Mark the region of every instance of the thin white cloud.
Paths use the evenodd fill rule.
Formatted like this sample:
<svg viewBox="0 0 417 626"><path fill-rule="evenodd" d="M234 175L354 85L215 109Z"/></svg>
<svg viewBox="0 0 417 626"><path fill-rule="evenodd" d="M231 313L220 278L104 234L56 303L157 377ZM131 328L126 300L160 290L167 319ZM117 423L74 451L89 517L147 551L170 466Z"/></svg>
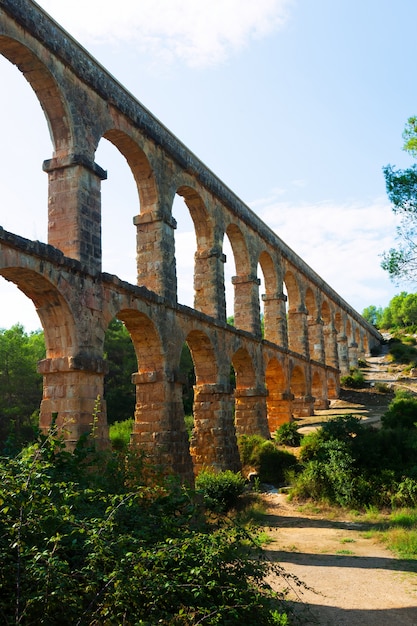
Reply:
<svg viewBox="0 0 417 626"><path fill-rule="evenodd" d="M131 42L141 51L150 54L153 58L167 62L178 60L192 67L214 65L222 62L231 55L240 51L252 40L266 37L283 26L288 19L290 6L294 0L209 0L122 0L116 5L110 0L38 0L39 4L75 37L88 44L101 43Z"/></svg>
<svg viewBox="0 0 417 626"><path fill-rule="evenodd" d="M376 199L368 203L354 202L336 205L328 202L294 205L280 201L277 197L272 197L267 201L256 202L256 212L277 234L288 245L319 275L348 302L360 312L370 304L386 306L391 298L399 290L389 281L387 273L380 267L382 252L395 245L396 228L398 221L385 198Z"/></svg>

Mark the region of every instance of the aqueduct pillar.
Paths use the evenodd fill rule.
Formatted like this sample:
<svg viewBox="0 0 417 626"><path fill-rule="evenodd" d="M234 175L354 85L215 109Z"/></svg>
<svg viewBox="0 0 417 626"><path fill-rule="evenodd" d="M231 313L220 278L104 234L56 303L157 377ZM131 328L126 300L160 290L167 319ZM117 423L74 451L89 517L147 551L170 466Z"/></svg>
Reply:
<svg viewBox="0 0 417 626"><path fill-rule="evenodd" d="M190 445L190 450L194 463L194 470L196 474L207 465L218 470L232 469L237 472L240 468L240 463L233 417L234 402L230 389L220 384L203 384L194 386L194 427Z"/></svg>
<svg viewBox="0 0 417 626"><path fill-rule="evenodd" d="M188 444L188 439L185 427L182 397L182 382L164 380L162 372L152 371L132 374L132 381L136 388L136 398L135 419L130 443L147 453L164 471L168 468L190 482L193 480L192 464Z"/></svg>
<svg viewBox="0 0 417 626"><path fill-rule="evenodd" d="M338 352L338 360L339 364L340 372L342 376L348 375L350 371L349 363L348 344L348 340L346 335L338 335L338 342L337 346Z"/></svg>
<svg viewBox="0 0 417 626"><path fill-rule="evenodd" d="M269 433L267 417L266 402L267 390L264 388L242 388L240 389L235 389L234 395L235 397L235 423L236 433L238 436L243 435L259 434L269 439Z"/></svg>
<svg viewBox="0 0 417 626"><path fill-rule="evenodd" d="M44 359L38 363L38 372L43 375L43 397L40 409L40 429L45 433L50 429L53 416L57 416L56 426L66 434L65 438L70 448L75 446L81 435L92 432L100 447L108 444L108 433L106 407L103 397L103 382L106 369L104 360L84 357L64 357L58 358Z"/></svg>
<svg viewBox="0 0 417 626"><path fill-rule="evenodd" d="M325 346L323 330L324 323L322 319L309 316L308 319L308 331L309 341L310 357L314 360L320 362L324 362L325 358Z"/></svg>
<svg viewBox="0 0 417 626"><path fill-rule="evenodd" d="M260 317L259 292L260 279L253 275L246 276L240 275L232 277L232 283L235 289L234 298L234 323L235 327L249 332L259 337L261 336Z"/></svg>
<svg viewBox="0 0 417 626"><path fill-rule="evenodd" d="M168 302L175 303L177 298L177 284L175 264L175 246L174 231L177 225L175 220L168 210L159 209L158 211L148 211L134 217L133 221L137 228L137 284L145 286L150 290L165 298Z"/></svg>
<svg viewBox="0 0 417 626"><path fill-rule="evenodd" d="M306 308L302 304L300 306L294 309L289 309L288 314L288 323L289 345L290 350L298 353L308 358L309 354L308 325L308 313Z"/></svg>
<svg viewBox="0 0 417 626"><path fill-rule="evenodd" d="M64 158L55 158L44 162L43 168L48 174L49 179L48 202L48 243L59 249L67 256L78 260L92 272L101 271L101 181L107 178L106 172L82 155L70 155Z"/></svg>
<svg viewBox="0 0 417 626"><path fill-rule="evenodd" d="M286 305L287 298L285 294L281 293L274 295L263 294L262 299L264 303L264 318L265 338L270 341L285 348L288 348L288 333L287 328Z"/></svg>
<svg viewBox="0 0 417 626"><path fill-rule="evenodd" d="M226 258L222 252L221 248L213 247L213 248L196 252L195 259L194 290L195 290L194 307L195 309L222 321L226 321L226 305L224 283L224 265Z"/></svg>

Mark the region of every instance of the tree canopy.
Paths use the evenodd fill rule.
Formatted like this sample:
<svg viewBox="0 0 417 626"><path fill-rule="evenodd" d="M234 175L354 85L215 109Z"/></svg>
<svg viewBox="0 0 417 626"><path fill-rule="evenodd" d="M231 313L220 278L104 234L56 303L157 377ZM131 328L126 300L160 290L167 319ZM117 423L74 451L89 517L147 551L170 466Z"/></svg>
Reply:
<svg viewBox="0 0 417 626"><path fill-rule="evenodd" d="M415 282L417 278L417 165L413 164L410 168L398 169L391 165L387 165L383 169L388 197L392 204L393 211L402 218L397 229L398 246L383 253L382 268L388 272L391 279L398 282L405 280ZM404 141L403 149L417 159L417 117L410 117L407 122L402 136Z"/></svg>
<svg viewBox="0 0 417 626"><path fill-rule="evenodd" d="M417 293L408 294L405 290L399 294L395 295L390 301L387 307L383 308L370 305L363 310L362 315L365 319L378 328L388 329L395 328L403 328L417 325Z"/></svg>

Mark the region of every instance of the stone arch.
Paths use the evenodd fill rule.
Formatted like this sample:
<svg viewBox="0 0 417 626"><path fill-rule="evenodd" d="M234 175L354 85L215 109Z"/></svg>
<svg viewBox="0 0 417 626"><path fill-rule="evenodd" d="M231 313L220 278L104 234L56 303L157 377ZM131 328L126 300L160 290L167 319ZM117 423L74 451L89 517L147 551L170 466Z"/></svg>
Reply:
<svg viewBox="0 0 417 626"><path fill-rule="evenodd" d="M259 263L261 267L264 277L265 289L265 296L275 296L278 292L278 277L276 268L271 256L268 252L262 251L259 257Z"/></svg>
<svg viewBox="0 0 417 626"><path fill-rule="evenodd" d="M334 317L334 320L335 328L338 334L344 333L343 332L343 326L342 315L340 310L336 310Z"/></svg>
<svg viewBox="0 0 417 626"><path fill-rule="evenodd" d="M226 234L230 242L232 248L237 276L245 276L249 274L251 269L247 244L244 236L241 230L237 224L231 223L226 230Z"/></svg>
<svg viewBox="0 0 417 626"><path fill-rule="evenodd" d="M213 245L213 227L211 217L201 196L196 190L191 187L186 185L182 185L177 190L178 195L184 198L184 201L188 208L194 225L197 243L197 253L204 251Z"/></svg>
<svg viewBox="0 0 417 626"><path fill-rule="evenodd" d="M278 272L270 254L263 250L259 257L259 263L264 278L265 292L261 297L263 301L263 318L264 338L272 342L286 347L288 343L286 317L286 300L284 295L281 291L281 287L278 280Z"/></svg>
<svg viewBox="0 0 417 626"><path fill-rule="evenodd" d="M288 392L288 383L284 366L275 358L271 358L267 364L265 378L268 395L266 400L267 408L267 420L270 433L275 432L282 424L291 420L291 407L290 396Z"/></svg>
<svg viewBox="0 0 417 626"><path fill-rule="evenodd" d="M225 320L225 307L224 278L222 254L220 246L216 246L214 239L214 232L213 219L200 193L190 186L182 184L177 190L177 194L182 197L190 215L193 224L196 244L193 262L193 281L194 299L193 304L195 309L213 317L219 317Z"/></svg>
<svg viewBox="0 0 417 626"><path fill-rule="evenodd" d="M69 113L63 96L58 87L54 78L49 70L31 50L20 42L4 35L0 35L0 52L13 64L17 66L36 94L46 117L54 149L54 156L59 157L67 154L72 142L72 136L69 125Z"/></svg>
<svg viewBox="0 0 417 626"><path fill-rule="evenodd" d="M293 367L291 372L290 385L290 389L292 393L293 393L295 397L301 397L306 395L307 391L306 380L304 371L302 367L297 365Z"/></svg>
<svg viewBox="0 0 417 626"><path fill-rule="evenodd" d="M335 374L331 373L329 373L327 377L327 391L328 399L330 400L337 399L339 396L339 388L337 380Z"/></svg>
<svg viewBox="0 0 417 626"><path fill-rule="evenodd" d="M185 340L190 350L194 365L196 380L196 386L215 384L218 378L218 373L217 358L211 342L209 338L203 331L197 330L192 330L187 336Z"/></svg>
<svg viewBox="0 0 417 626"><path fill-rule="evenodd" d="M307 287L305 295L305 303L307 310L309 318L312 319L317 320L318 313L318 309L316 299L312 290L311 287Z"/></svg>
<svg viewBox="0 0 417 626"><path fill-rule="evenodd" d="M306 377L306 373L303 367L299 365L294 365L291 370L290 383L290 390L293 396L292 405L293 414L299 417L313 415L313 398L309 393L309 389Z"/></svg>
<svg viewBox="0 0 417 626"><path fill-rule="evenodd" d="M322 302L321 309L321 317L325 325L329 325L331 321L331 314L330 307L326 299Z"/></svg>
<svg viewBox="0 0 417 626"><path fill-rule="evenodd" d="M324 349L323 326L323 321L319 309L316 296L310 286L308 286L305 293L305 303L307 311L308 334L309 350L311 359L320 362L324 362Z"/></svg>
<svg viewBox="0 0 417 626"><path fill-rule="evenodd" d="M284 281L288 297L288 305L289 309L295 310L299 308L301 304L301 296L299 287L298 282L294 274L291 270L286 270L284 277Z"/></svg>
<svg viewBox="0 0 417 626"><path fill-rule="evenodd" d="M91 421L99 399L99 407L96 432L99 445L104 445L108 441L107 424L105 405L102 400L104 371L102 359L97 348L94 356L85 357L84 348L81 338L83 330L77 318L78 312L73 310L74 302L68 302L65 296L66 279L62 280L59 288L39 272L26 267L23 259L20 267L10 265L0 269L1 276L15 283L22 292L34 303L44 331L46 350L46 358L38 363L38 371L43 377L43 397L40 408L39 427L45 433L51 426L53 415L57 414L56 423L57 427L62 430L68 446L73 447L81 435L91 430Z"/></svg>
<svg viewBox="0 0 417 626"><path fill-rule="evenodd" d="M236 274L232 279L234 287L234 327L251 332L260 337L261 335L259 296L259 279L252 271L252 265L247 242L241 230L236 224L232 223L226 228L226 234L230 242L235 262Z"/></svg>
<svg viewBox="0 0 417 626"><path fill-rule="evenodd" d="M36 271L20 267L8 267L0 269L0 275L12 282L33 302L39 316L44 332L47 359L76 356L78 349L78 344L75 321L69 306L65 299L54 285L47 279Z"/></svg>
<svg viewBox="0 0 417 626"><path fill-rule="evenodd" d="M352 325L350 320L348 316L346 320L346 334L349 345L353 340Z"/></svg>
<svg viewBox="0 0 417 626"><path fill-rule="evenodd" d="M298 278L291 270L287 270L284 276L284 281L288 297L288 344L290 349L306 357L310 356L309 352L308 321L307 310L301 298L301 290L298 282Z"/></svg>
<svg viewBox="0 0 417 626"><path fill-rule="evenodd" d="M118 312L116 317L124 323L131 337L138 363L138 374L150 378L162 378L164 363L164 355L161 338L153 321L145 314L136 310L128 309L123 309Z"/></svg>
<svg viewBox="0 0 417 626"><path fill-rule="evenodd" d="M232 364L234 369L236 380L236 386L234 391L235 401L235 427L238 435L259 434L268 437L269 433L266 420L266 401L265 403L266 390L257 385L257 377L255 368L252 357L246 348L241 347L232 355Z"/></svg>
<svg viewBox="0 0 417 626"><path fill-rule="evenodd" d="M146 154L136 141L126 133L118 129L114 128L104 132L103 137L112 143L124 156L130 168L137 187L140 203L140 212L143 213L156 209L159 198L158 190L153 170Z"/></svg>
<svg viewBox="0 0 417 626"><path fill-rule="evenodd" d="M316 370L312 374L311 389L312 395L314 399L314 408L320 410L324 410L328 408L328 405L326 389L323 373Z"/></svg>
<svg viewBox="0 0 417 626"><path fill-rule="evenodd" d="M162 340L157 327L151 318L143 312L130 309L121 309L116 316L123 321L130 334L135 350L138 362L138 372L132 374L132 381L136 388L136 398L135 417L131 439L131 445L141 449L156 463L171 469L188 480L192 479L192 465L184 419L181 383L166 376L166 356Z"/></svg>
<svg viewBox="0 0 417 626"><path fill-rule="evenodd" d="M256 375L252 360L248 352L245 348L241 348L232 356L232 364L234 368L236 377L236 390L251 388L255 387L256 381Z"/></svg>
<svg viewBox="0 0 417 626"><path fill-rule="evenodd" d="M194 426L190 443L190 451L193 461L195 474L199 472L204 466L211 466L218 470L230 468L235 470L239 469L240 465L233 414L233 399L230 386L218 383L218 365L215 352L208 336L200 330L193 330L186 336L186 342L189 347L194 364L196 380L194 391Z"/></svg>

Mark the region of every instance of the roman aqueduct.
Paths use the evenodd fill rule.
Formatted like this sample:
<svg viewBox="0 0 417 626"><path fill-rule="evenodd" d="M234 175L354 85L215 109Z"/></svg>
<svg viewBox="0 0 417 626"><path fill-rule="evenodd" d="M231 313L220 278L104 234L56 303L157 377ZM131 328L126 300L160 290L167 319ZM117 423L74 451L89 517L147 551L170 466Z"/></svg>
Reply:
<svg viewBox="0 0 417 626"><path fill-rule="evenodd" d="M136 409L132 443L139 445L157 462L186 478L204 466L238 469L237 434L269 434L293 416L312 415L315 409L327 408L330 399L339 397L339 377L381 341L381 336L151 114L32 0L0 0L0 52L21 72L33 88L47 119L55 152L42 166L48 177L48 244L31 241L0 228L0 275L16 284L34 303L44 330L47 355L38 365L44 381L40 417L41 427L47 429L55 412L60 425L65 425L69 445L90 427L97 398L101 399L97 436L104 446L108 436L103 382L106 369L103 353L104 334L114 316L123 321L131 336L139 365L131 380L136 387ZM125 156L138 189L138 209L131 228L136 228L137 286L102 271L100 186L107 174L94 162L97 145L104 136ZM194 261L194 308L178 304L172 204L176 194L183 197L193 221L197 245ZM185 430L179 362L183 343L189 346L195 369L194 428L190 443ZM234 327L226 323L223 241L229 238L237 271L232 280L234 288ZM230 387L230 366L236 373L236 389ZM265 294L260 295L258 268L262 271ZM262 334L260 297L263 303L264 329Z"/></svg>

